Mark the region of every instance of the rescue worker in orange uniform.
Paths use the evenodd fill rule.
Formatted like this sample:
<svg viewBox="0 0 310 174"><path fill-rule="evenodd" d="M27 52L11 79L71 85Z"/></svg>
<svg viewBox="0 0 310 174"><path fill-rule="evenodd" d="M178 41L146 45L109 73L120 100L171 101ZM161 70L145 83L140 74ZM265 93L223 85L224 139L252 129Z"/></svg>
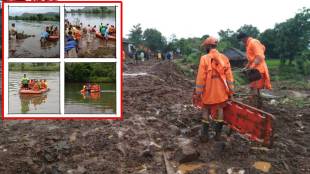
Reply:
<svg viewBox="0 0 310 174"><path fill-rule="evenodd" d="M224 55L217 51L216 47L218 42L216 38L212 37L208 37L202 44L205 49L207 54L201 57L197 76L196 81L196 93L201 99L204 106L203 107L202 121L203 123L201 135L201 140L205 142L209 140L209 115L215 122L215 130L216 134L214 138L217 140L220 138L223 125L223 108L230 97L232 96L234 87L233 82L233 76L230 65L229 59Z"/></svg>
<svg viewBox="0 0 310 174"><path fill-rule="evenodd" d="M261 76L261 79L253 82L250 84L251 94L252 94L251 98L257 98L257 104L260 108L261 103L260 96L260 90L264 88L270 90L272 87L270 82L270 78L267 65L265 61L265 47L260 41L249 36L246 33L240 32L237 37L238 41L242 41L245 46L246 50L246 54L248 61L247 65L244 67L247 69L256 69L260 72Z"/></svg>

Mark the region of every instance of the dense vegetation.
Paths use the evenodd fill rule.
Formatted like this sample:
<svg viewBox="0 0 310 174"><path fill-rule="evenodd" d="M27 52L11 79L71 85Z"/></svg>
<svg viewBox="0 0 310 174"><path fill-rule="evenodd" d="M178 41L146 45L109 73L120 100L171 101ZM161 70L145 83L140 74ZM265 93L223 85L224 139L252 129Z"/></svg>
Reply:
<svg viewBox="0 0 310 174"><path fill-rule="evenodd" d="M82 9L76 9L66 10L65 8L65 12L68 13L111 13L115 11L115 10L110 9L112 8L105 7L101 6L103 7L86 7Z"/></svg>
<svg viewBox="0 0 310 174"><path fill-rule="evenodd" d="M9 71L59 71L60 69L59 63L9 63Z"/></svg>
<svg viewBox="0 0 310 174"><path fill-rule="evenodd" d="M60 15L56 13L52 13L38 14L33 14L27 13L25 14L24 14L20 16L9 16L9 20L23 20L40 21L60 21Z"/></svg>
<svg viewBox="0 0 310 174"><path fill-rule="evenodd" d="M115 82L116 80L116 67L115 63L66 63L65 68L65 78L66 82L85 82L89 80L91 82Z"/></svg>
<svg viewBox="0 0 310 174"><path fill-rule="evenodd" d="M236 37L239 32L242 31L247 33L251 36L260 40L266 47L266 59L275 58L280 60L279 64L279 68L288 67L295 69L294 72L304 75L309 75L310 73L310 8L303 8L296 13L295 16L283 22L276 24L273 28L260 32L257 27L250 25L244 25L235 31L228 29L219 31L218 33L220 41L218 47L220 51L230 47L234 47L244 51L244 46L239 43ZM157 51L159 50L163 52L180 50L183 58L183 63L192 63L197 64L200 56L204 53L200 46L201 42L208 36L207 32L204 36L192 38L185 38L177 39L175 35L173 35L167 40L157 29L146 29L143 31L139 23L138 25L134 25L129 35L128 40L138 45L145 45L153 51Z"/></svg>

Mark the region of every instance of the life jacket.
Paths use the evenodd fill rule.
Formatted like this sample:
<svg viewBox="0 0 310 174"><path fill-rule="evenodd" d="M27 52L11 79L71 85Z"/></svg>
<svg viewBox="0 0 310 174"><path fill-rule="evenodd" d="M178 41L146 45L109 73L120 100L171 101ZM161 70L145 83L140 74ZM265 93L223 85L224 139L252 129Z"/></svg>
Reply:
<svg viewBox="0 0 310 174"><path fill-rule="evenodd" d="M34 92L35 91L38 91L39 90L39 86L38 83L35 83L33 87Z"/></svg>

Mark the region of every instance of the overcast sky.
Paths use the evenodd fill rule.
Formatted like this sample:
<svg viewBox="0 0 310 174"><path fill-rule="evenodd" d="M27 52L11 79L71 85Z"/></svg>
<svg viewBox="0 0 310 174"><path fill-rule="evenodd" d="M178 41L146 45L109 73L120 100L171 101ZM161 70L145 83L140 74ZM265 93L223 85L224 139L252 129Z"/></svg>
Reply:
<svg viewBox="0 0 310 174"><path fill-rule="evenodd" d="M143 30L146 28L155 28L162 32L168 39L172 34L176 34L177 38L186 37L200 37L205 34L215 35L217 38L217 33L219 30L228 28L234 30L245 24L251 24L257 27L261 32L269 28L273 28L275 24L283 21L294 16L296 12L303 7L310 7L310 0L229 0L124 0L124 36L128 37L127 35L134 24L141 23Z"/></svg>
<svg viewBox="0 0 310 174"><path fill-rule="evenodd" d="M10 5L9 10L9 15L12 16L18 16L23 14L24 13L40 13L55 12L59 13L59 7L11 7Z"/></svg>

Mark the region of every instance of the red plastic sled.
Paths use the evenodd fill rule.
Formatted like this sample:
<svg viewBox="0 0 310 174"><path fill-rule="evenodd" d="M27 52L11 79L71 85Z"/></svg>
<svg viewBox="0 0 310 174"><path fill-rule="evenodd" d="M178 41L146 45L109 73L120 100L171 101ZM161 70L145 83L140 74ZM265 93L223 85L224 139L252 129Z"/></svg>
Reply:
<svg viewBox="0 0 310 174"><path fill-rule="evenodd" d="M224 122L233 130L245 136L247 139L261 143L266 146L272 146L273 142L272 140L273 136L273 128L272 124L275 117L271 114L240 102L234 100L232 101L228 101L224 109ZM193 96L193 102L194 106L198 108L202 108L203 104L194 91ZM216 113L216 108L211 106L211 116L214 120Z"/></svg>
<svg viewBox="0 0 310 174"><path fill-rule="evenodd" d="M273 121L276 118L271 114L261 110L245 104L237 101L229 101L224 108L224 120L230 128L234 130L248 138L249 140L258 142L263 144L266 146L272 146L273 142Z"/></svg>

